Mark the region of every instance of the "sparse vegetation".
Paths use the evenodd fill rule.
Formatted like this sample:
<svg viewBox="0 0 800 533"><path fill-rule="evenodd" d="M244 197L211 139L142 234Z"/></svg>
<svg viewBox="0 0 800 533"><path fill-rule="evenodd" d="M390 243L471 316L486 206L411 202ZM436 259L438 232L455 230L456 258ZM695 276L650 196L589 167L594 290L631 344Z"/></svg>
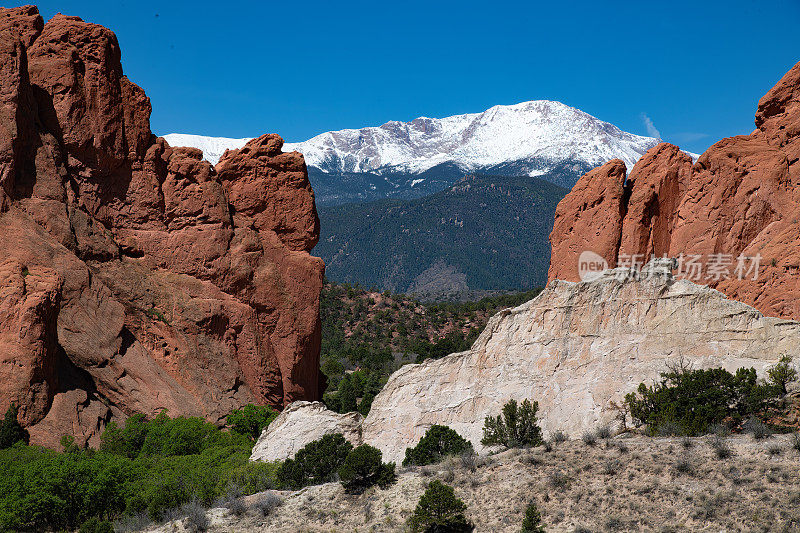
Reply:
<svg viewBox="0 0 800 533"><path fill-rule="evenodd" d="M778 435L766 444L754 442L749 435L732 435L724 441L733 454L720 461L708 443L716 437L693 438L694 447L686 453L680 439L631 436L615 439L613 447L586 447L579 438L554 448L552 453L542 453L541 448L525 450L511 449L480 458L477 470L472 472L453 456L438 465L400 472L396 483L385 489L369 489L357 497L346 493L338 482L306 488L287 497L282 507L264 519L255 507L251 496L247 512L240 517L214 511L214 531L251 530L297 531L298 527L308 531L401 531L429 484L435 480L453 487L455 495L467 505L463 515L481 531L521 531L527 504L535 502L547 530L574 531L578 523L588 531L601 532L615 526L619 531L739 531L744 523L763 531L791 531L798 517L800 474L796 469L797 453L789 448L790 435ZM630 449L623 458L616 449L622 442ZM770 455L772 445L784 447L782 454Z"/></svg>
<svg viewBox="0 0 800 533"><path fill-rule="evenodd" d="M507 448L516 448L530 446L539 446L543 443L541 430L536 421L536 414L538 410L538 402L525 399L520 406L512 399L503 406L502 414L495 417L487 416L484 423L482 445L501 445Z"/></svg>
<svg viewBox="0 0 800 533"><path fill-rule="evenodd" d="M264 517L271 515L283 502L282 498L271 492L265 492L267 493L260 494L253 505L254 509L258 511Z"/></svg>
<svg viewBox="0 0 800 533"><path fill-rule="evenodd" d="M419 465L426 465L438 462L444 457L450 455L459 455L471 448L470 443L449 427L440 425L434 425L425 432L425 434L415 447L406 449L405 458L402 464L404 466Z"/></svg>
<svg viewBox="0 0 800 533"><path fill-rule="evenodd" d="M435 479L429 486L420 499L409 522L410 530L416 533L449 532L454 533L469 532L473 530L472 524L468 522L464 514L466 506L455 494L453 488Z"/></svg>
<svg viewBox="0 0 800 533"><path fill-rule="evenodd" d="M225 502L225 506L231 514L238 516L242 516L246 511L246 507L241 497L236 495L235 497L231 497Z"/></svg>
<svg viewBox="0 0 800 533"><path fill-rule="evenodd" d="M460 455L461 466L466 469L472 472L475 472L479 464L479 456L470 445Z"/></svg>
<svg viewBox="0 0 800 533"><path fill-rule="evenodd" d="M587 430L582 434L581 438L584 444L591 446L595 445L597 441L597 437L595 433Z"/></svg>
<svg viewBox="0 0 800 533"><path fill-rule="evenodd" d="M768 438L772 436L772 432L766 424L757 418L750 418L743 424L742 429L752 435L755 440L760 440Z"/></svg>
<svg viewBox="0 0 800 533"><path fill-rule="evenodd" d="M676 462L674 466L676 472L683 474L688 474L690 475L694 473L694 468L691 460L688 455L682 455Z"/></svg>
<svg viewBox="0 0 800 533"><path fill-rule="evenodd" d="M710 442L710 444L715 454L718 459L724 459L729 458L732 454L731 450L726 443L725 438L719 435L715 435Z"/></svg>
<svg viewBox="0 0 800 533"><path fill-rule="evenodd" d="M199 532L206 531L209 526L209 520L207 516L206 509L200 501L194 499L181 506L181 512L186 515L186 524L189 530L195 532Z"/></svg>
<svg viewBox="0 0 800 533"><path fill-rule="evenodd" d="M708 431L709 433L722 438L727 437L731 435L731 429L727 424L721 423L719 424L713 424L709 426Z"/></svg>
<svg viewBox="0 0 800 533"><path fill-rule="evenodd" d="M622 463L617 459L610 459L604 462L603 469L603 473L607 475L615 475L619 472L622 467Z"/></svg>
<svg viewBox="0 0 800 533"><path fill-rule="evenodd" d="M549 484L554 488L560 490L566 490L570 485L572 480L567 474L560 470L556 470L551 473L549 477Z"/></svg>

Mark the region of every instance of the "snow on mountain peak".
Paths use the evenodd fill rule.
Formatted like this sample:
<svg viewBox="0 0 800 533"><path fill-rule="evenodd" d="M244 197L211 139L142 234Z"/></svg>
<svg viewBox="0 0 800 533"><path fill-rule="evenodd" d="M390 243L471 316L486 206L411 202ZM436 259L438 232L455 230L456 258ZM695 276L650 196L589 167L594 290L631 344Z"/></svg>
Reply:
<svg viewBox="0 0 800 533"><path fill-rule="evenodd" d="M594 166L619 157L630 169L641 155L659 141L653 138L633 135L577 109L555 101L537 100L511 105L496 105L480 113L456 115L439 119L420 117L408 122L390 121L380 126L326 132L303 142L285 144L284 151L296 150L304 154L307 164L328 173L401 171L418 173L442 163L453 163L466 172L511 162L538 160L539 164L529 171L541 173L541 162L581 161ZM169 134L164 137L173 146L193 146L202 149L206 159L215 164L226 148L240 148L249 139L230 139L178 134Z"/></svg>
<svg viewBox="0 0 800 533"><path fill-rule="evenodd" d="M240 138L240 139L220 137L211 137L189 134L172 133L163 136L170 146L177 147L190 147L197 148L203 151L203 158L215 165L227 149L240 149L252 138Z"/></svg>

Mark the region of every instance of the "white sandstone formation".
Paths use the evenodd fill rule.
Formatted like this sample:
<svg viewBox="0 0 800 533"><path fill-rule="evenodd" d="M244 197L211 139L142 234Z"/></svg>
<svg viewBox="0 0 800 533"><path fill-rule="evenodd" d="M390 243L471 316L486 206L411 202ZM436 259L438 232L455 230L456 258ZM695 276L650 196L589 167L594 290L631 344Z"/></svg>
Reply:
<svg viewBox="0 0 800 533"><path fill-rule="evenodd" d="M340 414L329 410L320 402L296 401L287 407L262 433L254 447L250 460L271 461L280 461L294 457L295 453L307 444L328 434L342 433L346 439L355 446L362 444L361 433L362 415L356 412L344 414Z"/></svg>
<svg viewBox="0 0 800 533"><path fill-rule="evenodd" d="M682 358L696 368L720 366L732 371L740 367L755 367L760 375L784 353L798 353L800 346L800 323L765 316L743 303L729 300L720 292L672 277L669 261L659 260L643 273L640 280L634 279L626 268L610 270L594 281L576 283L553 280L538 297L516 308L504 310L494 316L470 350L414 365L406 365L394 373L375 400L362 428L364 441L382 450L386 460L401 461L406 447L415 445L432 424L446 424L471 441L479 451L484 417L498 414L507 400L531 398L539 402L538 421L546 434L560 429L576 439L583 431L616 421L625 394L634 390L640 382L656 379L669 363Z"/></svg>

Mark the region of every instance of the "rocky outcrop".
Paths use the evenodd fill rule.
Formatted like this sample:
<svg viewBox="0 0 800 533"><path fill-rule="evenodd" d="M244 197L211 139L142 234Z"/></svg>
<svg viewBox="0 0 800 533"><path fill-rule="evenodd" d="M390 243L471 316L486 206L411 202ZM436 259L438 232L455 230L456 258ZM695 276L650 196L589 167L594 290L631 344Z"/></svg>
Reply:
<svg viewBox="0 0 800 533"><path fill-rule="evenodd" d="M432 424L447 424L479 448L484 417L498 413L508 400L529 398L539 401L539 421L546 434L561 429L574 437L601 424L617 424L625 393L633 391L642 382L648 382L681 357L696 367L754 367L761 374L784 353L797 353L800 348L800 323L765 316L748 305L727 299L720 292L672 277L669 263L660 262L638 280L628 275L632 271L622 268L606 271L600 278L587 282L554 281L536 298L516 308L505 310L493 317L470 351L403 367L393 374L375 400L362 428L364 441L381 449L388 460L402 460L405 448L415 444Z"/></svg>
<svg viewBox="0 0 800 533"><path fill-rule="evenodd" d="M634 270L622 267L605 271L600 277L586 282L552 281L538 297L516 308L504 310L493 317L470 350L419 364L406 365L394 373L376 398L360 429L363 442L380 448L387 460L401 462L407 447L415 445L433 423L449 425L480 450L484 417L499 414L505 402L529 398L539 402L538 421L546 434L560 429L575 437L602 424L619 425L624 396L643 382L649 382L681 358L696 368L723 367L731 371L741 367L754 367L761 375L784 354L800 351L800 322L767 317L748 305L730 300L716 290L673 277L671 260L655 260L637 277ZM340 415L325 410L319 403L291 407L264 432L257 446L269 460L289 457L301 447L325 433L341 431ZM357 432L354 419L347 421L346 431L351 435ZM326 428L311 435L317 425Z"/></svg>
<svg viewBox="0 0 800 533"><path fill-rule="evenodd" d="M255 461L282 461L292 457L307 444L330 434L342 434L354 447L362 444L361 431L362 415L356 412L341 414L329 410L320 402L297 401L286 408L262 433L255 445L250 460Z"/></svg>
<svg viewBox="0 0 800 533"><path fill-rule="evenodd" d="M669 143L661 143L646 153L634 167L628 177L628 188L630 196L625 203L623 223L621 230L619 245L620 252L636 258L640 261L653 256L661 257L670 253L670 239L676 223L677 209L686 192L691 174L692 158Z"/></svg>
<svg viewBox="0 0 800 533"><path fill-rule="evenodd" d="M308 254L319 238L319 223L302 155L282 152L282 138L267 134L225 154L216 168L203 161L199 149L172 148L149 130L150 103L145 93L122 73L118 40L109 29L59 14L45 24L35 7L0 9L0 226L4 238L0 242L0 410L15 402L35 444L55 445L65 432L94 443L107 421L136 412L154 414L165 408L172 415L197 415L217 422L235 407L252 402L282 407L294 401L319 399L319 300L324 264Z"/></svg>
<svg viewBox="0 0 800 533"><path fill-rule="evenodd" d="M584 250L593 250L607 260L607 266L616 267L617 251L619 247L625 204L625 191L624 187L626 175L625 164L621 159L614 159L582 176L572 190L578 193L568 195L557 205L551 238L552 246L551 257L575 257L574 261L563 264L551 261L549 272L549 279L578 279L578 258Z"/></svg>
<svg viewBox="0 0 800 533"><path fill-rule="evenodd" d="M551 238L552 252L549 279L578 280L578 257L584 249L599 253L613 267L623 255L626 262L643 262L653 255L685 258L696 265L680 269L696 281L718 289L730 297L747 303L772 316L800 318L800 123L800 66L799 62L759 102L755 120L756 130L749 135L724 139L711 147L692 166L690 158L671 145L663 143L649 150L634 166L625 185L621 208L608 199L619 195L619 173L609 173L606 165L589 172L559 205ZM602 215L581 206L603 206Z"/></svg>

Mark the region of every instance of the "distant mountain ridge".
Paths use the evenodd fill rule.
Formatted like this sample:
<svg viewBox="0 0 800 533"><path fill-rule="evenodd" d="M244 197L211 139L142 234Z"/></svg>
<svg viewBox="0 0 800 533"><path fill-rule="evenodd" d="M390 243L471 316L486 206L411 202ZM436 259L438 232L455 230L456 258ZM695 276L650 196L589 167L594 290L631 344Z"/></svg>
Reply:
<svg viewBox="0 0 800 533"><path fill-rule="evenodd" d="M457 115L439 119L421 117L408 122L390 121L380 126L326 132L300 143L285 143L284 151L296 150L304 154L319 206L387 198L407 199L425 196L446 188L468 173L537 177L570 188L581 174L613 158L621 158L629 168L650 148L657 144L659 140L625 132L580 110L555 101L537 100L511 105L498 105L480 113ZM247 140L177 134L164 135L172 146L193 146L203 150L205 158L214 163L227 148L240 148Z"/></svg>
<svg viewBox="0 0 800 533"><path fill-rule="evenodd" d="M426 197L410 200L390 200L322 207L319 211L322 222L321 237L315 251L326 262L326 276L332 281L353 283L400 292L410 292L427 299L463 299L491 289L528 290L546 284L550 253L548 237L552 227L556 206L569 190L538 178L498 176L469 175L447 189Z"/></svg>
<svg viewBox="0 0 800 533"><path fill-rule="evenodd" d="M538 100L508 106L498 105L480 113L457 115L440 119L421 117L408 122L391 121L381 126L326 132L307 141L286 146L304 154L308 164L329 173L398 172L419 173L443 163L451 163L468 172L512 162L529 161L529 175L540 175L548 171L544 162L556 163L567 160L578 160L598 164L617 157L632 165L648 149L656 144L656 140L627 133L584 112L556 101Z"/></svg>

